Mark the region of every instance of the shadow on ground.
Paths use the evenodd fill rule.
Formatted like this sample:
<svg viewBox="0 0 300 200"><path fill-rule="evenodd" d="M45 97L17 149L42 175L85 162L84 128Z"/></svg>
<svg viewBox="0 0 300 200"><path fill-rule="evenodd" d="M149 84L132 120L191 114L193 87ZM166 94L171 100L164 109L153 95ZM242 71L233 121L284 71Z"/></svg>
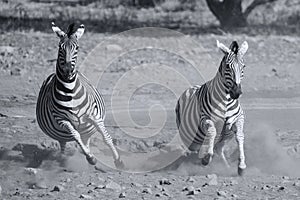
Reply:
<svg viewBox="0 0 300 200"><path fill-rule="evenodd" d="M7 149L2 147L0 150L0 160L5 160L19 162L24 163L26 167L37 168L38 168L42 165L43 161L49 160L56 161L57 161L62 168L66 165L66 157L72 154L68 153L66 155L62 155L57 149L53 148L44 148L34 144L29 144L19 143L11 149Z"/></svg>

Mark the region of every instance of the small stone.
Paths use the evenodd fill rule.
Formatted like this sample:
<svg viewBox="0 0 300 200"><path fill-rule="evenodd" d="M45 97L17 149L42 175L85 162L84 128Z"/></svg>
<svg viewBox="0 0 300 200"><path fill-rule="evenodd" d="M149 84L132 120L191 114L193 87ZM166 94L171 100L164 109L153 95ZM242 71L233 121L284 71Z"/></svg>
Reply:
<svg viewBox="0 0 300 200"><path fill-rule="evenodd" d="M25 170L24 170L27 174L32 175L36 175L37 173L37 169L35 168L25 168Z"/></svg>
<svg viewBox="0 0 300 200"><path fill-rule="evenodd" d="M54 186L54 188L49 192L59 192L65 189L61 186L59 184L58 186Z"/></svg>
<svg viewBox="0 0 300 200"><path fill-rule="evenodd" d="M239 184L238 183L238 181L236 180L231 180L229 184L232 186L235 185Z"/></svg>
<svg viewBox="0 0 300 200"><path fill-rule="evenodd" d="M92 199L92 196L83 194L82 193L79 197L79 198L84 199Z"/></svg>
<svg viewBox="0 0 300 200"><path fill-rule="evenodd" d="M35 186L36 189L47 189L48 188L44 180L38 180L40 181L36 181Z"/></svg>
<svg viewBox="0 0 300 200"><path fill-rule="evenodd" d="M13 193L14 196L18 196L22 194L18 191L15 191L17 192Z"/></svg>
<svg viewBox="0 0 300 200"><path fill-rule="evenodd" d="M287 176L283 176L282 179L288 180L290 178Z"/></svg>
<svg viewBox="0 0 300 200"><path fill-rule="evenodd" d="M192 186L187 186L189 187L184 187L182 191L188 191L187 195L195 195L199 193L200 191L201 193L201 189L199 188L196 189Z"/></svg>
<svg viewBox="0 0 300 200"><path fill-rule="evenodd" d="M286 188L284 186L280 186L278 189L278 191L282 191Z"/></svg>
<svg viewBox="0 0 300 200"><path fill-rule="evenodd" d="M232 194L231 197L233 198L237 198L239 197L235 194Z"/></svg>
<svg viewBox="0 0 300 200"><path fill-rule="evenodd" d="M93 189L105 189L107 187L105 185L101 185L101 184L97 186Z"/></svg>
<svg viewBox="0 0 300 200"><path fill-rule="evenodd" d="M72 181L71 180L70 178L67 178L64 182L68 183Z"/></svg>
<svg viewBox="0 0 300 200"><path fill-rule="evenodd" d="M86 185L89 186L95 186L95 183L91 182L90 182Z"/></svg>
<svg viewBox="0 0 300 200"><path fill-rule="evenodd" d="M188 191L188 187L184 186L186 187L183 187L182 191Z"/></svg>
<svg viewBox="0 0 300 200"><path fill-rule="evenodd" d="M196 189L192 186L189 186L185 189L188 191L194 191Z"/></svg>
<svg viewBox="0 0 300 200"><path fill-rule="evenodd" d="M296 181L298 182L295 182L294 181L293 186L300 187L300 181Z"/></svg>
<svg viewBox="0 0 300 200"><path fill-rule="evenodd" d="M105 188L107 189L111 189L117 191L121 191L122 189L120 185L115 182L111 181L107 184L106 184Z"/></svg>
<svg viewBox="0 0 300 200"><path fill-rule="evenodd" d="M203 186L208 185L218 185L218 179L216 174L210 174L208 176L207 174L207 178L210 180Z"/></svg>
<svg viewBox="0 0 300 200"><path fill-rule="evenodd" d="M170 197L170 194L166 192L161 193L165 196Z"/></svg>
<svg viewBox="0 0 300 200"><path fill-rule="evenodd" d="M261 190L268 190L272 187L269 185L265 185L261 187Z"/></svg>
<svg viewBox="0 0 300 200"><path fill-rule="evenodd" d="M159 183L161 185L170 185L171 183L168 179L164 178L160 180Z"/></svg>
<svg viewBox="0 0 300 200"><path fill-rule="evenodd" d="M142 184L138 183L131 183L132 186L141 187L142 187Z"/></svg>
<svg viewBox="0 0 300 200"><path fill-rule="evenodd" d="M144 189L143 189L142 193L151 194L152 194L152 190L150 188L146 188Z"/></svg>
<svg viewBox="0 0 300 200"><path fill-rule="evenodd" d="M93 193L93 190L88 190L87 192L88 194Z"/></svg>
<svg viewBox="0 0 300 200"><path fill-rule="evenodd" d="M199 191L195 190L191 191L190 191L186 194L189 195L195 195L199 194Z"/></svg>
<svg viewBox="0 0 300 200"><path fill-rule="evenodd" d="M195 182L195 179L193 177L189 177L186 181L187 182L193 182L191 183Z"/></svg>
<svg viewBox="0 0 300 200"><path fill-rule="evenodd" d="M155 196L156 197L160 197L163 196L159 193L156 193Z"/></svg>
<svg viewBox="0 0 300 200"><path fill-rule="evenodd" d="M223 197L227 197L227 193L224 191L217 191L217 195Z"/></svg>
<svg viewBox="0 0 300 200"><path fill-rule="evenodd" d="M124 192L123 192L119 194L119 198L125 198L126 197L126 193Z"/></svg>

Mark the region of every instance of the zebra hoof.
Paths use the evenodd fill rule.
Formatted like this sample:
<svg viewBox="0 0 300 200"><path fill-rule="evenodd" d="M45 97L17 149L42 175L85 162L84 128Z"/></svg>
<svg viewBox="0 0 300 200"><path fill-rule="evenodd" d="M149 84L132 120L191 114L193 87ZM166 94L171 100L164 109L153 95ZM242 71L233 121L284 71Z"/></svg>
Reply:
<svg viewBox="0 0 300 200"><path fill-rule="evenodd" d="M89 163L89 164L94 165L96 165L97 161L97 159L93 156L86 156L86 158Z"/></svg>
<svg viewBox="0 0 300 200"><path fill-rule="evenodd" d="M245 169L243 169L239 167L238 168L238 174L239 176L243 176L245 173Z"/></svg>
<svg viewBox="0 0 300 200"><path fill-rule="evenodd" d="M125 166L122 160L119 159L114 161L115 166L119 169L124 169Z"/></svg>
<svg viewBox="0 0 300 200"><path fill-rule="evenodd" d="M202 165L206 166L207 165L211 162L212 158L212 155L210 154L205 155L202 159Z"/></svg>

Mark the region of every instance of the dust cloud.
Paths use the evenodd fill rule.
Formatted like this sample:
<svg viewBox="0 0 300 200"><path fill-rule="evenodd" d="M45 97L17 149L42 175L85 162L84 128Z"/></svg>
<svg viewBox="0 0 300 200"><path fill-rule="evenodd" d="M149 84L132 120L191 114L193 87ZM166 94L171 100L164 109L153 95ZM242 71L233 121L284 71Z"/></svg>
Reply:
<svg viewBox="0 0 300 200"><path fill-rule="evenodd" d="M253 176L265 174L284 176L300 176L300 160L288 154L287 149L283 147L275 133L275 130L270 126L263 124L258 124L250 130L246 130L245 135L245 152L247 168L245 172L245 175ZM181 158L172 165L177 167L172 169L174 173L182 175L204 175L214 173L223 176L237 176L238 159L239 153L235 139L233 138L225 147L225 153L230 165L230 169L226 167L219 156L215 154L211 163L207 166L202 166L199 158L195 155L188 158Z"/></svg>
<svg viewBox="0 0 300 200"><path fill-rule="evenodd" d="M78 151L76 151L73 155L66 160L65 166L68 171L80 172L84 171L88 171L90 166L86 160L84 155Z"/></svg>
<svg viewBox="0 0 300 200"><path fill-rule="evenodd" d="M300 160L292 157L293 156L288 155L287 151L280 143L273 129L267 125L259 124L247 133L245 145L246 149L246 155L247 163L249 168L256 168L262 172L265 173L277 175L300 176L300 172L299 168L300 164Z"/></svg>

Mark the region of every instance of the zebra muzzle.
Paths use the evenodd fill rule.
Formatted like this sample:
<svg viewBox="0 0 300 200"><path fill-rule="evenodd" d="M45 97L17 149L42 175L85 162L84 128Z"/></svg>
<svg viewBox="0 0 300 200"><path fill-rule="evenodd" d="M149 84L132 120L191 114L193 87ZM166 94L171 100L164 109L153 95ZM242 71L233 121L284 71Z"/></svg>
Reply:
<svg viewBox="0 0 300 200"><path fill-rule="evenodd" d="M229 92L231 98L234 99L238 99L239 97L242 93L241 85L239 83L238 85L236 84L235 83Z"/></svg>

